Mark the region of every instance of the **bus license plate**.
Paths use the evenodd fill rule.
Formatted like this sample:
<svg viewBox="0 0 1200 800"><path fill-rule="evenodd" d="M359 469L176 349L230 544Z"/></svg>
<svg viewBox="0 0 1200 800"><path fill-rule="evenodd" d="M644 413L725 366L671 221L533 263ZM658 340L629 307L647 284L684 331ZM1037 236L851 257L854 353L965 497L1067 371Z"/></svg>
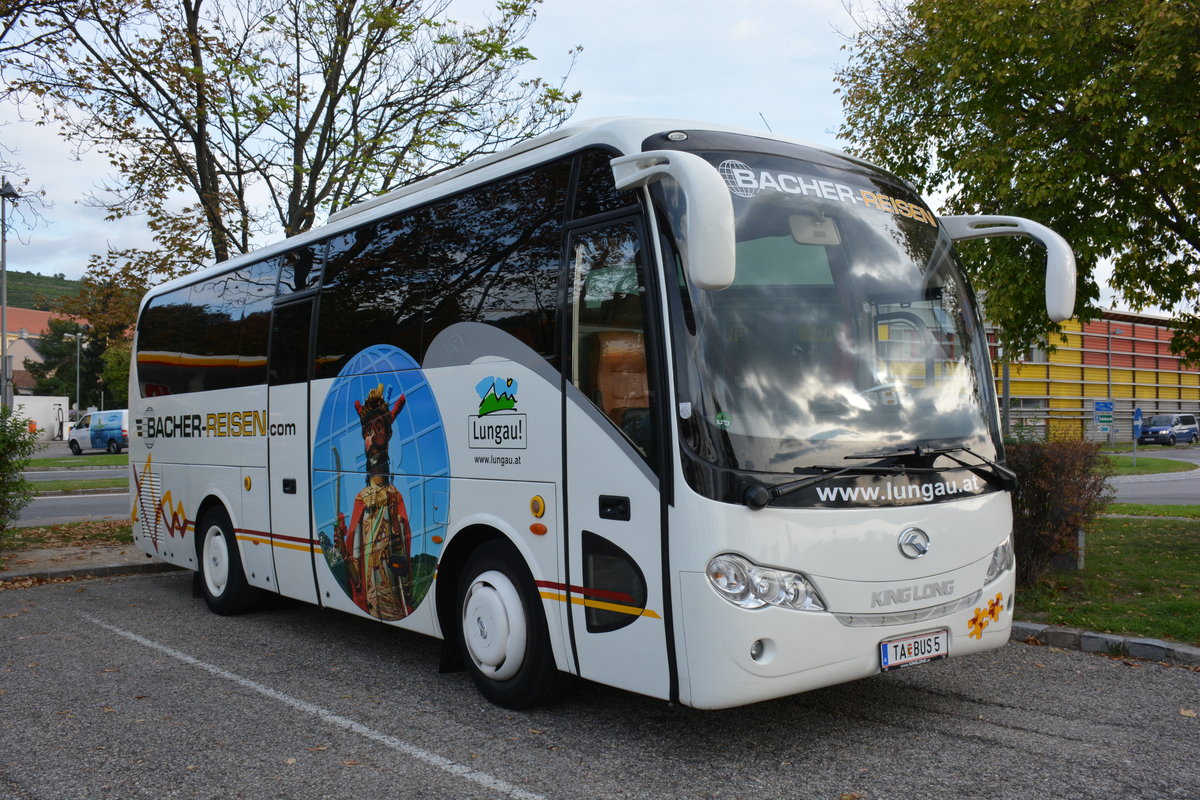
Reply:
<svg viewBox="0 0 1200 800"><path fill-rule="evenodd" d="M883 672L948 656L948 631L942 630L893 640L885 641L880 644L881 667Z"/></svg>

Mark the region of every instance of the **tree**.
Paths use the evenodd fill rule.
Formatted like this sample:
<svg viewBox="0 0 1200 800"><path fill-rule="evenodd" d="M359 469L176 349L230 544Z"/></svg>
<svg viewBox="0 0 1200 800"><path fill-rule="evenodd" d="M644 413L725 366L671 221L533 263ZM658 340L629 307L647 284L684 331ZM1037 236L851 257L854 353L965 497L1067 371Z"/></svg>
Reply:
<svg viewBox="0 0 1200 800"><path fill-rule="evenodd" d="M81 408L99 404L101 389L99 379L102 368L100 357L102 346L92 340L90 329L71 319L50 319L47 330L35 345L43 361L37 362L25 358L24 367L35 379L34 394L67 396L73 403L78 390ZM81 332L84 338L77 343L74 335Z"/></svg>
<svg viewBox="0 0 1200 800"><path fill-rule="evenodd" d="M122 341L112 344L104 350L101 357L103 364L101 378L110 399L109 407L122 408L128 406L128 387L132 350L131 341Z"/></svg>
<svg viewBox="0 0 1200 800"><path fill-rule="evenodd" d="M109 408L126 406L128 401L129 362L134 325L141 297L149 286L149 282L136 275L121 276L106 272L98 259L93 259L90 272L84 277L81 290L77 294L61 298L53 305L55 310L75 320L86 320L84 345L88 368L83 370L85 387L98 383L96 390L98 396L88 395L90 404L100 403ZM92 384L87 383L94 369Z"/></svg>
<svg viewBox="0 0 1200 800"><path fill-rule="evenodd" d="M0 406L0 546L11 524L16 521L22 508L32 500L32 485L23 477L23 471L39 446L36 433L29 428L29 422L9 406Z"/></svg>
<svg viewBox="0 0 1200 800"><path fill-rule="evenodd" d="M837 76L847 120L840 133L858 153L885 164L932 192L946 192L945 209L952 213L1011 213L1039 220L1064 234L1076 252L1081 276L1078 311L1092 316L1098 293L1092 273L1101 258L1113 263L1113 285L1133 307L1188 305L1191 310L1178 313L1174 349L1192 361L1200 359L1200 173L1200 130L1197 126L1196 89L1200 73L1200 6L1193 0L1062 0L1054 3L1007 0L883 0L873 17L857 12L860 28L848 41L849 61ZM962 248L976 283L987 291L987 312L1008 335L1010 346L1026 343L1049 330L1040 305L1040 260L1018 259L1011 239Z"/></svg>
<svg viewBox="0 0 1200 800"><path fill-rule="evenodd" d="M113 218L144 212L156 237L157 251L121 251L101 258L101 267L153 282L251 249L264 232L300 233L334 210L554 127L568 117L578 97L536 78L521 79L518 73L534 56L521 44L534 20L537 0L499 0L492 22L477 28L460 25L445 17L450 0L249 0L237 3L214 0L80 0L31 4L25 12L28 26L39 24L60 33L24 47L0 51L8 76L7 95L35 102L77 147L98 149L108 157L121 180L99 199Z"/></svg>

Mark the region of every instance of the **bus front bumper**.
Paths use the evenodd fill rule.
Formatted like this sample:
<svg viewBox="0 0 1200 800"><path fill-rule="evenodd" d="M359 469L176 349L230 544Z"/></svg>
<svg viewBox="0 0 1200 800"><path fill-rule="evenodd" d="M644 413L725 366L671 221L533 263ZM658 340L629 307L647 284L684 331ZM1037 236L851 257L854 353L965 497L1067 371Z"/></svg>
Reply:
<svg viewBox="0 0 1200 800"><path fill-rule="evenodd" d="M948 657L957 657L999 648L1007 642L1013 621L1015 574L1010 570L977 593L979 599L945 615L909 622L882 624L828 612L795 611L777 608L743 609L718 596L703 573L680 573L681 619L680 700L689 706L708 709L725 708L786 696L874 675L882 671L880 644L920 634L944 632Z"/></svg>

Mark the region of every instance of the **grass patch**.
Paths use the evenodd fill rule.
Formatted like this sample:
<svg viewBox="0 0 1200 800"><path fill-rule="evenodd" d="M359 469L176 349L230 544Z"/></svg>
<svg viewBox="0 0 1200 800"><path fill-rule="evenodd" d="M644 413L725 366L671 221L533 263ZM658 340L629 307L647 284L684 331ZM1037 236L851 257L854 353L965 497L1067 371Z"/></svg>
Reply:
<svg viewBox="0 0 1200 800"><path fill-rule="evenodd" d="M1178 442L1174 448L1168 446L1152 444L1137 445L1136 451L1139 455L1144 454L1149 455L1153 453L1171 452L1173 450L1187 450L1200 448L1200 445L1193 445L1183 442ZM1131 441L1110 443L1102 442L1101 447L1102 452L1123 452L1127 453L1135 451Z"/></svg>
<svg viewBox="0 0 1200 800"><path fill-rule="evenodd" d="M1064 625L1112 634L1167 639L1200 646L1200 520L1132 519L1103 518L1087 534L1085 551L1086 570L1072 573L1053 573L1037 587L1018 594L1018 619Z"/></svg>
<svg viewBox="0 0 1200 800"><path fill-rule="evenodd" d="M1107 456L1114 468L1114 475L1121 476L1191 471L1197 469L1197 465L1193 463L1169 459L1150 458L1138 455L1134 466L1132 456L1116 455Z"/></svg>
<svg viewBox="0 0 1200 800"><path fill-rule="evenodd" d="M123 489L129 488L129 477L123 475L118 478L107 478L83 480L63 480L31 482L34 489L35 494L57 491L63 491L110 488Z"/></svg>
<svg viewBox="0 0 1200 800"><path fill-rule="evenodd" d="M1200 519L1200 505L1167 505L1128 503L1111 503L1105 511L1109 514L1148 517L1184 517L1192 519Z"/></svg>
<svg viewBox="0 0 1200 800"><path fill-rule="evenodd" d="M58 469L83 468L109 466L128 466L128 453L119 454L97 453L78 456L71 456L47 458L36 458L31 460L27 468Z"/></svg>

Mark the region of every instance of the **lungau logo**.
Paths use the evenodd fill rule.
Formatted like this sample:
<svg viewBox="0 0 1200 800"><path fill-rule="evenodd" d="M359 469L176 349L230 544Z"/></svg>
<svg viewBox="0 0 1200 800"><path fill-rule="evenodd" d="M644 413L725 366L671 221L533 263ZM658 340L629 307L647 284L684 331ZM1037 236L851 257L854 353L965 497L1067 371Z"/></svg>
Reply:
<svg viewBox="0 0 1200 800"><path fill-rule="evenodd" d="M522 413L516 413L518 385L514 379L502 377L488 377L476 385L476 392L480 399L478 415L471 415L468 420L468 446L472 449L525 449L527 445L527 416Z"/></svg>

